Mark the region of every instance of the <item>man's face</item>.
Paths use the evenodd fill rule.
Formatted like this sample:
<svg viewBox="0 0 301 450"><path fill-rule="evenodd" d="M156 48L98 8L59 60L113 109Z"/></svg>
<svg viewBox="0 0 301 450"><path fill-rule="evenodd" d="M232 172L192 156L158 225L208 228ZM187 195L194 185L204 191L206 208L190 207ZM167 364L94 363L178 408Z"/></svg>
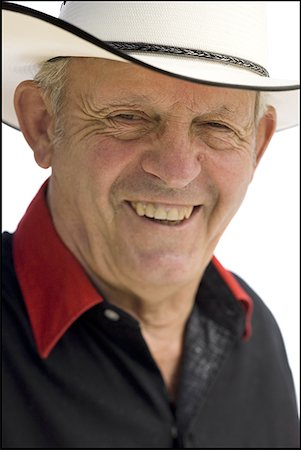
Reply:
<svg viewBox="0 0 301 450"><path fill-rule="evenodd" d="M183 286L199 278L208 262L223 231L241 204L255 168L255 136L254 121L255 93L205 86L171 78L130 64L87 58L77 58L70 63L64 112L64 137L56 147L52 159L52 177L50 187L50 202L55 221L61 222L69 233L68 239L92 272L112 285L129 291L149 286Z"/></svg>

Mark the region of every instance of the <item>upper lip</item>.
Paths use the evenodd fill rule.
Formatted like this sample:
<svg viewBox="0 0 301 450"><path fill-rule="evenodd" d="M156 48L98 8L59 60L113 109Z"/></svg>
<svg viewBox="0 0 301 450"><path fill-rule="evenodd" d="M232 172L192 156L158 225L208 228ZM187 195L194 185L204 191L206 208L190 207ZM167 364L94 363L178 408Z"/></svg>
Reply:
<svg viewBox="0 0 301 450"><path fill-rule="evenodd" d="M181 205L157 203L141 201L132 201L130 203L131 207L135 210L136 214L141 217L145 216L149 218L166 221L181 221L185 219L189 219L196 207L192 205L187 206Z"/></svg>
<svg viewBox="0 0 301 450"><path fill-rule="evenodd" d="M197 203L193 202L189 203L185 202L181 203L182 202L176 203L172 203L169 201L164 200L160 199L144 200L146 199L136 199L138 198L132 200L128 200L129 203L138 203L136 202L143 203L150 203L156 205L160 205L168 207L173 207L177 208L186 207L194 207L201 206L201 203Z"/></svg>

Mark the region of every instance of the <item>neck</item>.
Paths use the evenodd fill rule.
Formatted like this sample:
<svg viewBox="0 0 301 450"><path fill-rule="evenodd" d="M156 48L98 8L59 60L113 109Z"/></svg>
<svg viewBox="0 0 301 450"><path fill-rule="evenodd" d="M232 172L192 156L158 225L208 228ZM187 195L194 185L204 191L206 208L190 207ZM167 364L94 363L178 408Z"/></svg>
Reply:
<svg viewBox="0 0 301 450"><path fill-rule="evenodd" d="M132 288L132 290L112 286L88 271L88 274L94 284L109 302L131 314L134 318L140 322L142 329L153 335L161 336L164 334L169 335L177 330L182 330L185 326L188 317L194 303L195 296L199 283L199 279L182 286L176 286L167 288L157 287L141 290Z"/></svg>
<svg viewBox="0 0 301 450"><path fill-rule="evenodd" d="M47 193L49 205L56 228L65 244L76 257L95 286L109 302L119 307L131 315L140 323L141 333L162 375L171 398L175 399L177 388L177 383L181 358L183 350L184 333L187 320L193 307L195 296L202 274L195 276L184 284L180 285L162 283L158 285L147 285L143 282L139 284L131 279L119 277L117 281L115 272L103 266L96 271L93 267L98 266L88 261L86 257L87 253L82 251L83 246L77 246L77 241L85 242L85 237L79 233L76 227L70 230L70 225L72 221L72 214L70 220L62 220L59 212L52 201L50 185ZM76 240L74 236L80 235L81 239ZM90 243L86 243L88 248ZM66 224L69 224L68 230Z"/></svg>
<svg viewBox="0 0 301 450"><path fill-rule="evenodd" d="M92 280L108 301L126 311L139 321L143 337L151 353L154 360L159 368L169 394L171 401L175 401L177 396L178 382L180 368L183 351L185 327L193 306L198 283L182 287L175 290L164 296L160 296L158 291L156 294L140 296L134 293L127 293L111 287L98 279L92 276Z"/></svg>

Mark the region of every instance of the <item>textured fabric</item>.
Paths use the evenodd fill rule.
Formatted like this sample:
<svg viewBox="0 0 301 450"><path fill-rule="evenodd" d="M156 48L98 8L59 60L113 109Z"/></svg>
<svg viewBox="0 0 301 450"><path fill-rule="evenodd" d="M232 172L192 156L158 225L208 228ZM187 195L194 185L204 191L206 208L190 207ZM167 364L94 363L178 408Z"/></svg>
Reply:
<svg viewBox="0 0 301 450"><path fill-rule="evenodd" d="M224 358L232 346L232 341L230 332L223 328L210 319L204 316L195 309L193 314L191 315L187 331L185 345L185 351L183 361L181 385L181 394L178 400L178 419L181 429L188 427L198 409L200 403L205 396L212 381L214 381L217 372Z"/></svg>

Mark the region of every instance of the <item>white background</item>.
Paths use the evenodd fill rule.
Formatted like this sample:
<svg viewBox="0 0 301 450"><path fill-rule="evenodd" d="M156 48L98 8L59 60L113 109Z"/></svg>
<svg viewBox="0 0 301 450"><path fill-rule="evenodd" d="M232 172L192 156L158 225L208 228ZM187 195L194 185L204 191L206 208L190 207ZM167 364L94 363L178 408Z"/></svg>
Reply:
<svg viewBox="0 0 301 450"><path fill-rule="evenodd" d="M299 196L300 162L299 156L300 150L299 126L291 129L276 133L258 168L243 204L222 238L215 253L224 266L237 273L261 296L274 315L281 329L294 379L299 403L300 358L299 329L300 331L299 286L300 268L299 264L300 194ZM14 231L27 206L44 180L50 175L50 170L43 170L35 164L32 153L21 133L3 124L2 197L2 230ZM267 4L268 14L268 26L270 45L270 58L268 70L274 78L299 79L300 50L299 46L300 38L300 1L275 2L270 0ZM55 1L37 2L17 1L15 2L47 13L58 17L61 2Z"/></svg>

